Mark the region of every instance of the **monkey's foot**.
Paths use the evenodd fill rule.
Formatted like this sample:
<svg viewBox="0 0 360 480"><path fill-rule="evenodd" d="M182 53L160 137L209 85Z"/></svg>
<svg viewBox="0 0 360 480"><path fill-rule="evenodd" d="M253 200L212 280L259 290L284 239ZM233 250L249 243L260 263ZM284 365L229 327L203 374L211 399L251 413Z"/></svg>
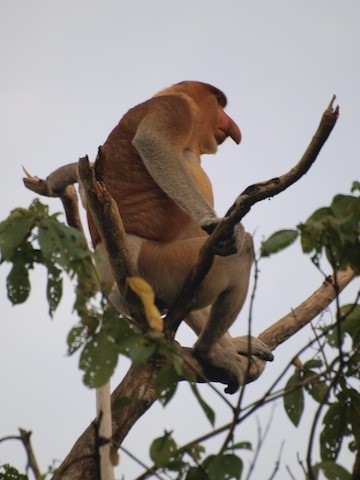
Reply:
<svg viewBox="0 0 360 480"><path fill-rule="evenodd" d="M209 352L195 346L193 354L202 365L206 378L226 384L225 393L234 393L243 385L256 379L261 373L265 366L264 361L273 361L273 356L269 348L256 337L252 337L244 336L232 338L229 336L224 338ZM248 361L246 357L252 356L250 371L248 369Z"/></svg>
<svg viewBox="0 0 360 480"><path fill-rule="evenodd" d="M206 378L211 379L210 381L220 382L227 385L224 392L232 394L238 390L240 386L244 384L245 379L244 368L239 361L239 356L232 346L229 348L215 349L211 356L196 349L193 350L193 355L201 365Z"/></svg>
<svg viewBox="0 0 360 480"><path fill-rule="evenodd" d="M231 339L238 354L247 356L252 355L256 356L263 360L268 361L273 361L274 357L271 351L266 344L257 338L252 336L240 336Z"/></svg>

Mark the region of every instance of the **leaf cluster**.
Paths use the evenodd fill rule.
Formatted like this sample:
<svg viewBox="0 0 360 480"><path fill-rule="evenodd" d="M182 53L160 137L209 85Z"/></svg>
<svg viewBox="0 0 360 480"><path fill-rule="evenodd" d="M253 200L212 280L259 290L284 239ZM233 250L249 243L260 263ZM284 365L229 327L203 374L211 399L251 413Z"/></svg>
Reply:
<svg viewBox="0 0 360 480"><path fill-rule="evenodd" d="M359 391L360 369L360 307L358 303L338 306L336 324L319 327L319 349L316 356L302 365L298 358L293 362L296 367L294 374L287 381L283 402L286 413L293 424L298 427L304 411L305 403L305 394L309 395L325 413L322 419L322 429L319 441L320 447L321 461L312 467L314 479L318 477L320 471L330 480L346 480L351 478L350 474L341 466L336 463L345 438L349 438L349 449L353 451L360 448L360 396ZM319 268L323 256L329 262L334 272L350 267L355 273L360 274L360 197L354 194L360 191L360 184L356 181L352 187L352 195L336 195L330 206L317 209L305 223L300 224L296 230L291 229L278 231L262 243L261 256L267 257L284 249L300 237L303 252L311 255L312 262ZM325 355L325 347L330 347L338 352L330 363Z"/></svg>
<svg viewBox="0 0 360 480"><path fill-rule="evenodd" d="M176 480L219 480L240 479L243 471L243 461L234 452L239 449L251 449L251 444L244 442L233 444L219 453L205 456L205 450L203 446L195 443L189 444L179 448L172 435L172 432L165 431L163 436L154 440L150 448L150 456L156 466L168 471L177 472Z"/></svg>
<svg viewBox="0 0 360 480"><path fill-rule="evenodd" d="M14 209L6 219L0 223L0 241L1 263L7 262L11 264L11 269L6 281L8 298L14 304L19 304L24 302L28 299L31 289L29 273L37 263L46 267L47 279L47 285L46 292L50 315L53 316L61 300L63 289L63 272L67 273L70 278L76 282L76 298L74 307L81 316L87 309L88 301L96 290L98 284L91 253L84 246L84 239L78 231L58 221L58 212L50 216L48 207L36 199L32 203L29 209L20 208Z"/></svg>
<svg viewBox="0 0 360 480"><path fill-rule="evenodd" d="M334 270L344 270L348 267L352 268L356 273L360 274L360 197L356 195L341 195L335 196L330 206L318 209L310 216L306 222L299 225L297 230L289 229L281 230L275 233L262 243L261 250L261 257L267 257L289 247L300 235L303 252L310 255L315 265L319 266L321 258L324 254ZM360 182L354 182L352 189L353 193L360 191Z"/></svg>
<svg viewBox="0 0 360 480"><path fill-rule="evenodd" d="M11 466L8 464L3 464L1 465L0 466L0 480L28 480L28 476L19 472L15 467Z"/></svg>

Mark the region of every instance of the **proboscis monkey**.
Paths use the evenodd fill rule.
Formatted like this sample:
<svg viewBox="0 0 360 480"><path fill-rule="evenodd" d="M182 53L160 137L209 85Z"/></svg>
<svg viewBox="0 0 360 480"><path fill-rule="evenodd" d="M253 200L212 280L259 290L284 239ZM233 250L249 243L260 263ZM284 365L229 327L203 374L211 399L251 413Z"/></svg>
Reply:
<svg viewBox="0 0 360 480"><path fill-rule="evenodd" d="M201 166L200 155L216 153L217 147L229 136L238 144L241 139L241 132L236 124L224 111L227 101L225 95L218 89L208 84L192 81L185 81L163 90L152 98L129 110L110 134L102 148L104 153L104 164L95 163L95 170L117 203L128 237L129 248L140 275L151 284L158 299L168 306L172 305L192 269L197 264L199 251L206 238L220 220L216 214L211 183ZM199 337L194 347L196 355L217 366L229 370L237 381L227 391L236 391L241 375L239 368L239 354L248 354L248 336L232 338L227 332L241 310L247 294L250 271L254 258L252 238L239 223L232 238L218 245L217 254L212 267L196 294L194 309L186 321ZM101 256L100 271L104 287L110 289L114 283L106 253L92 219L89 214L89 227L94 246ZM272 355L268 348L256 338L251 338L251 353L271 361Z"/></svg>

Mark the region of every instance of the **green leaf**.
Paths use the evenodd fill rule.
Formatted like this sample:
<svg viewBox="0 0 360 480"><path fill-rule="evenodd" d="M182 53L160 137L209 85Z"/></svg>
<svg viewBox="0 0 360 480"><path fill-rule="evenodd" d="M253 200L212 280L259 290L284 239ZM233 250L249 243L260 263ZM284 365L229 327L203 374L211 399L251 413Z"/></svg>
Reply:
<svg viewBox="0 0 360 480"><path fill-rule="evenodd" d="M355 333L359 330L360 326L360 304L348 304L350 305L345 305L340 308L340 317L345 319L341 324L341 329L350 335L350 337L354 338Z"/></svg>
<svg viewBox="0 0 360 480"><path fill-rule="evenodd" d="M155 384L155 391L157 396L161 402L164 406L168 403L173 396L177 388L180 378L178 374L174 365L164 365L160 370L157 376Z"/></svg>
<svg viewBox="0 0 360 480"><path fill-rule="evenodd" d="M172 432L165 431L164 436L158 438L153 441L150 450L150 456L152 460L157 466L162 467L166 467L170 461L174 456L176 454L177 448L176 442L174 440L171 436Z"/></svg>
<svg viewBox="0 0 360 480"><path fill-rule="evenodd" d="M69 273L72 269L72 262L75 260L83 259L87 254L86 250L81 246L80 239L80 235L78 231L63 224L52 218L44 219L39 222L38 240L44 256L48 261L56 263L64 268Z"/></svg>
<svg viewBox="0 0 360 480"><path fill-rule="evenodd" d="M30 293L31 288L28 271L26 259L20 255L13 259L13 266L7 278L7 292L9 300L11 301L13 305L22 303L26 301Z"/></svg>
<svg viewBox="0 0 360 480"><path fill-rule="evenodd" d="M0 224L0 247L2 260L10 261L14 256L20 244L26 241L34 225L34 219L24 214L28 211L22 209L18 209L13 211L7 219Z"/></svg>
<svg viewBox="0 0 360 480"><path fill-rule="evenodd" d="M62 297L63 287L62 275L62 271L53 264L47 262L46 265L48 269L48 277L47 288L46 293L47 291L47 298L49 306L49 313L52 318L59 304Z"/></svg>
<svg viewBox="0 0 360 480"><path fill-rule="evenodd" d="M262 242L261 249L261 257L267 257L280 251L286 248L292 244L296 240L298 236L298 232L295 230L281 230L271 235L266 241Z"/></svg>
<svg viewBox="0 0 360 480"><path fill-rule="evenodd" d="M340 339L342 342L346 333L350 336L353 342L353 346L357 345L356 344L356 339L360 329L360 305L356 304L350 304L340 307L340 319L343 319L340 324ZM337 328L335 329L326 336L326 339L329 345L334 348L338 348L339 337Z"/></svg>
<svg viewBox="0 0 360 480"><path fill-rule="evenodd" d="M104 328L87 343L82 352L80 358L80 367L84 372L83 380L86 385L91 388L96 388L105 384L110 378L114 371L117 364L119 351L116 345L108 334L105 328Z"/></svg>
<svg viewBox="0 0 360 480"><path fill-rule="evenodd" d="M223 455L214 455L209 457L204 461L203 465L208 475L209 480L219 480L240 479L243 467L243 464L241 459L235 455L231 454L227 454Z"/></svg>
<svg viewBox="0 0 360 480"><path fill-rule="evenodd" d="M351 426L351 432L355 439L355 443L360 446L360 393L354 389L348 389L342 393L347 396L350 401L350 405L348 413L348 420Z"/></svg>
<svg viewBox="0 0 360 480"><path fill-rule="evenodd" d="M331 206L331 208L336 217L342 220L342 223L347 220L347 218L351 213L352 208L354 200L356 200L354 196L349 195L337 194L333 199Z"/></svg>
<svg viewBox="0 0 360 480"><path fill-rule="evenodd" d="M199 468L194 467L190 467L187 473L185 480L208 480L208 476Z"/></svg>
<svg viewBox="0 0 360 480"><path fill-rule="evenodd" d="M324 365L323 364L322 360L318 359L311 359L303 364L302 368L303 370L307 370L315 368L320 368Z"/></svg>
<svg viewBox="0 0 360 480"><path fill-rule="evenodd" d="M74 353L86 343L88 336L88 329L86 325L80 324L73 327L68 334L67 339L68 351L68 355L72 355Z"/></svg>
<svg viewBox="0 0 360 480"><path fill-rule="evenodd" d="M214 426L215 420L215 414L213 410L211 408L204 400L201 396L197 387L195 383L190 383L190 386L194 394L205 414L211 425Z"/></svg>
<svg viewBox="0 0 360 480"><path fill-rule="evenodd" d="M352 376L360 380L360 350L356 351L354 351L352 355L350 357L348 363L348 376ZM357 345L360 345L360 333L359 336Z"/></svg>
<svg viewBox="0 0 360 480"><path fill-rule="evenodd" d="M342 443L343 437L349 434L348 421L348 413L349 403L343 400L337 402L332 404L331 404L323 420L323 429L320 435L320 444L321 458L323 462L328 461L335 461L339 453Z"/></svg>
<svg viewBox="0 0 360 480"><path fill-rule="evenodd" d="M252 445L250 442L244 441L242 442L236 443L232 445L228 445L230 446L225 450L232 450L239 449L252 450Z"/></svg>
<svg viewBox="0 0 360 480"><path fill-rule="evenodd" d="M344 468L341 466L333 462L327 461L324 462L320 462L315 466L322 470L323 474L325 475L328 480L351 480L352 478L351 474Z"/></svg>
<svg viewBox="0 0 360 480"><path fill-rule="evenodd" d="M311 396L314 400L320 403L324 403L327 395L328 393L328 386L326 382L322 380L318 380L314 383L310 383L305 385L306 390ZM309 370L304 373L304 379L311 377L315 375L317 373Z"/></svg>
<svg viewBox="0 0 360 480"><path fill-rule="evenodd" d="M304 253L313 253L312 261L318 266L321 258L324 252L333 269L343 270L349 266L358 274L360 273L360 198L349 195L335 195L330 207L319 208L306 222L298 227L301 233L301 241Z"/></svg>
<svg viewBox="0 0 360 480"><path fill-rule="evenodd" d="M287 414L292 423L297 427L299 423L304 409L304 397L303 390L302 386L300 386L290 393L284 395L283 399L284 403L284 407ZM296 372L288 381L285 388L290 389L294 386L300 383L301 380Z"/></svg>

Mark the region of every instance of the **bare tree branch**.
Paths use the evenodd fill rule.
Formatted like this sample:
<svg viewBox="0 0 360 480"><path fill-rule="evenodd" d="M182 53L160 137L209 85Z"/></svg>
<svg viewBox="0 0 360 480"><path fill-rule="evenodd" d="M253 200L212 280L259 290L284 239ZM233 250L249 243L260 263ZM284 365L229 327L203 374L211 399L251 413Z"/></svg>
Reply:
<svg viewBox="0 0 360 480"><path fill-rule="evenodd" d="M72 185L78 182L78 162L68 164L59 168L53 172L44 180L36 176L32 176L24 167L23 169L27 177L23 179L25 187L40 195L50 197L61 197L62 192L66 189L67 186Z"/></svg>
<svg viewBox="0 0 360 480"><path fill-rule="evenodd" d="M140 328L146 331L148 328L148 324L144 314L142 303L138 297L132 290L127 288L126 279L136 274L136 269L133 263L127 247L126 233L116 203L109 194L104 185L96 181L94 172L87 157L79 160L79 178L83 187L87 202L104 245L108 254L114 277L120 292L124 295L124 305L131 314ZM100 148L99 155L102 155Z"/></svg>
<svg viewBox="0 0 360 480"><path fill-rule="evenodd" d="M355 278L356 274L349 268L345 271L340 271L336 273L336 289L335 286L335 279L334 275L328 277L322 285L308 298L297 307L260 334L259 339L266 343L272 351L274 349L296 333L329 306L329 305L346 286Z"/></svg>
<svg viewBox="0 0 360 480"><path fill-rule="evenodd" d="M24 167L23 169L27 177L23 179L25 187L43 196L52 197L59 197L62 201L66 216L67 221L70 226L77 229L84 234L82 223L80 218L78 196L73 184L78 182L78 163L72 163L59 168L53 172L45 180L38 178L40 177L30 175Z"/></svg>
<svg viewBox="0 0 360 480"><path fill-rule="evenodd" d="M33 473L36 480L41 480L42 476L39 468L37 462L32 446L30 438L32 433L31 431L27 431L19 427L20 437L26 451L27 455L28 462L27 469L30 469Z"/></svg>

